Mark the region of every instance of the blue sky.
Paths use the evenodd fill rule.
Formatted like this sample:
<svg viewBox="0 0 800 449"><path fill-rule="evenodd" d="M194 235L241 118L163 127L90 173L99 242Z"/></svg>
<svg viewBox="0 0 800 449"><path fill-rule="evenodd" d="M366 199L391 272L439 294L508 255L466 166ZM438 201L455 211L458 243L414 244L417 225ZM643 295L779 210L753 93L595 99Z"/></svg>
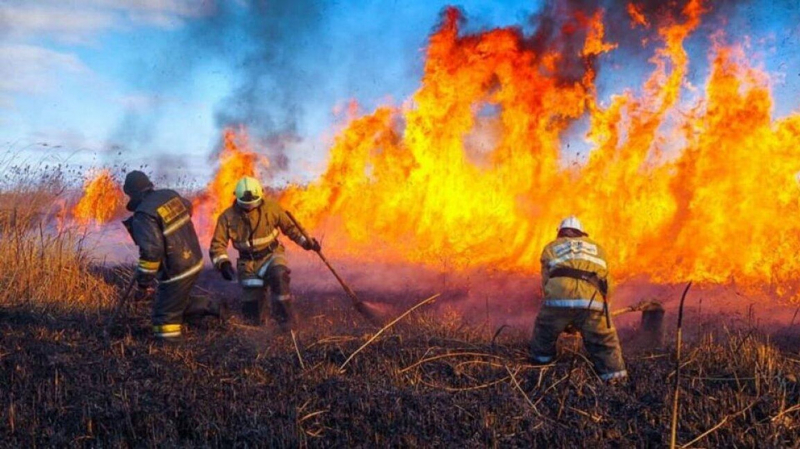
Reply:
<svg viewBox="0 0 800 449"><path fill-rule="evenodd" d="M530 24L529 15L541 8L541 2L456 1L285 1L137 0L0 0L0 150L18 153L21 161L66 161L73 164L147 166L152 172L204 182L213 164L209 156L219 141L221 124L248 116L260 133L276 136L288 161L282 180L307 180L322 170L336 119L333 110L354 98L368 111L379 104L400 103L418 87L425 42L445 5L454 4L466 11L470 30ZM785 115L800 105L800 56L797 49L800 9L790 1L737 6L727 20L727 40L749 42L753 61L771 71L777 99L775 115ZM635 81L649 70L646 56L639 61L615 61L610 55L610 70L602 71L599 83L604 95L640 84ZM695 81L703 83L709 29L686 44L690 50L702 55L695 64Z"/></svg>

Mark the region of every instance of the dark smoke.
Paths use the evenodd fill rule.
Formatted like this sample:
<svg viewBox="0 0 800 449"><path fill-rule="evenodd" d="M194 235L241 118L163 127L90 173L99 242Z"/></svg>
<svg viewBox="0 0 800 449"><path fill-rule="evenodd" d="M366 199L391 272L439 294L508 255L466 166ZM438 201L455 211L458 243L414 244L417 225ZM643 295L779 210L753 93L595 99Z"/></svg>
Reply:
<svg viewBox="0 0 800 449"><path fill-rule="evenodd" d="M325 2L309 0L256 0L244 2L223 1L207 5L209 15L186 23L184 38L167 48L154 67L143 67L136 83L146 91L171 92L183 89L198 71L207 69L211 63L220 63L233 68L236 75L231 92L216 106L215 121L219 129L231 126L245 125L254 146L269 158L273 169L286 169L288 165L287 146L300 140L298 127L310 99L320 96L325 78L325 69L330 63L331 47L326 42L323 25ZM142 114L133 111L126 114L111 137L112 142L139 147L150 145L161 113L159 105L154 105L157 110Z"/></svg>
<svg viewBox="0 0 800 449"><path fill-rule="evenodd" d="M196 32L205 33L221 32L246 36L244 44L248 50L242 58L231 62L237 69L238 79L232 92L217 108L216 121L220 127L244 124L254 140L267 150L273 168L285 169L289 163L285 151L287 143L299 140L298 123L305 111L303 105L308 103L308 99L320 95L319 85L325 81L325 69L331 62L327 56L330 52L321 29L324 21L323 7L320 2L305 0L282 1L262 1L252 4L246 17L228 7L220 11L209 29L201 28Z"/></svg>

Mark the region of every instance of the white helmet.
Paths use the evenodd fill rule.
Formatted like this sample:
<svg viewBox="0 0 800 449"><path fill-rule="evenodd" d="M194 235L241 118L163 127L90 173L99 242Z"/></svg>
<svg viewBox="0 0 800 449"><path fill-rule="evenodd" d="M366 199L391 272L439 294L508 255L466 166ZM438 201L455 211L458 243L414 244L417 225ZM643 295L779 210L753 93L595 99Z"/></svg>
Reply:
<svg viewBox="0 0 800 449"><path fill-rule="evenodd" d="M243 176L237 183L234 193L237 199L239 206L246 210L253 209L261 204L263 195L263 189L259 181L253 177Z"/></svg>
<svg viewBox="0 0 800 449"><path fill-rule="evenodd" d="M560 231L565 228L574 229L581 232L581 233L585 233L581 224L577 217L572 215L562 220L557 230Z"/></svg>

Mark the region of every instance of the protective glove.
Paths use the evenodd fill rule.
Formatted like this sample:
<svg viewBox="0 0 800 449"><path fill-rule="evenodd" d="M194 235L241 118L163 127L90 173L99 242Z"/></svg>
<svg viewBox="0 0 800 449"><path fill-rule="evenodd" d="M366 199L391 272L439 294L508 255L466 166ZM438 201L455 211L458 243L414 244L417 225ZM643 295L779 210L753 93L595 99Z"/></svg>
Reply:
<svg viewBox="0 0 800 449"><path fill-rule="evenodd" d="M312 250L318 253L321 249L321 247L320 243L314 238L309 239L311 240L306 239L303 243L302 247L306 250Z"/></svg>
<svg viewBox="0 0 800 449"><path fill-rule="evenodd" d="M219 269L223 278L228 281L232 281L235 276L235 272L232 266L231 262L226 260L220 264Z"/></svg>

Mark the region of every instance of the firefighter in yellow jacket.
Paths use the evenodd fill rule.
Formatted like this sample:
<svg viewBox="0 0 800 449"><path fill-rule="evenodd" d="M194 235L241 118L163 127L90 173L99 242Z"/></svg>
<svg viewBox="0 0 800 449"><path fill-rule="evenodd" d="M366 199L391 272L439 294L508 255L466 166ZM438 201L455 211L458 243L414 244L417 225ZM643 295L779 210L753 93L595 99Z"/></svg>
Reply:
<svg viewBox="0 0 800 449"><path fill-rule="evenodd" d="M535 322L531 349L533 361L540 363L549 363L556 357L556 342L560 334L570 327L580 332L587 350L599 376L606 381L625 378L627 374L617 333L612 323L608 311L608 297L609 271L605 252L599 244L588 237L577 218L572 216L563 220L558 229L557 239L550 243L544 248L541 258L542 283L544 294L543 304Z"/></svg>
<svg viewBox="0 0 800 449"><path fill-rule="evenodd" d="M316 239L306 240L278 203L271 199L264 198L262 186L256 178L244 177L238 181L234 192L236 199L233 205L224 211L218 219L210 247L210 256L214 265L226 280L232 280L236 274L227 254L227 248L230 241L239 254L237 264L238 280L243 288L242 311L246 320L255 325L261 324L266 304L266 288L270 289L271 316L282 325L288 325L293 318L291 308L290 273L283 247L278 238L281 232L306 250L319 250L320 246Z"/></svg>

